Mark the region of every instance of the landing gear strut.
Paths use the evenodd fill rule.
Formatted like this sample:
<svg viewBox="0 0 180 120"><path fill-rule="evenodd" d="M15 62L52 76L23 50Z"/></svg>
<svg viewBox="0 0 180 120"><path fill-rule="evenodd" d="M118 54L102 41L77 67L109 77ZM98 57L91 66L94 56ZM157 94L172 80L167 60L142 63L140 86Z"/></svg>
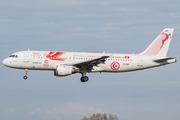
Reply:
<svg viewBox="0 0 180 120"><path fill-rule="evenodd" d="M27 78L28 70L28 69L25 69L25 76L23 77L25 81L28 77Z"/></svg>
<svg viewBox="0 0 180 120"><path fill-rule="evenodd" d="M82 81L80 82L86 82L90 79L86 76L86 73L82 73L82 76L80 80Z"/></svg>

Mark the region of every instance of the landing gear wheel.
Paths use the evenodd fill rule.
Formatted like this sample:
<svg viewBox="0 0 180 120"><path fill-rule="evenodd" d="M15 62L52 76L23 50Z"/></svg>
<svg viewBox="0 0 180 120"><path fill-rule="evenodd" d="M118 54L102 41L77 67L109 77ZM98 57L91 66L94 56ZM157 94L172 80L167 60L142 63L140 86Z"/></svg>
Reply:
<svg viewBox="0 0 180 120"><path fill-rule="evenodd" d="M23 77L25 81L27 78L27 76L26 76Z"/></svg>
<svg viewBox="0 0 180 120"><path fill-rule="evenodd" d="M89 79L87 76L84 76L84 80L86 83Z"/></svg>
<svg viewBox="0 0 180 120"><path fill-rule="evenodd" d="M86 76L82 76L84 77L81 77L81 82L86 82L90 79Z"/></svg>
<svg viewBox="0 0 180 120"><path fill-rule="evenodd" d="M23 77L25 81L27 79L28 69L25 69L25 76Z"/></svg>
<svg viewBox="0 0 180 120"><path fill-rule="evenodd" d="M80 80L82 81L80 82L84 82L84 78L82 76Z"/></svg>

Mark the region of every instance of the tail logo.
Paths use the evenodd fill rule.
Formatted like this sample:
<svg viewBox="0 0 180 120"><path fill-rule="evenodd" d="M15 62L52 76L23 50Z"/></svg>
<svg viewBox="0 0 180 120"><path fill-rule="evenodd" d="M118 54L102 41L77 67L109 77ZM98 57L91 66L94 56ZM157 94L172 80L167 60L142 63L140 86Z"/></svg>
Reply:
<svg viewBox="0 0 180 120"><path fill-rule="evenodd" d="M170 39L168 38L171 38L171 34L164 33L164 30L155 40L144 52L143 55L149 55L156 56L158 54L165 44L166 41Z"/></svg>
<svg viewBox="0 0 180 120"><path fill-rule="evenodd" d="M120 64L119 63L115 61L116 62L112 62L110 66L112 70L118 70L120 68Z"/></svg>
<svg viewBox="0 0 180 120"><path fill-rule="evenodd" d="M169 38L170 37L171 39L171 34L169 34L169 35L163 32L160 34L164 34L166 36L165 39L162 40L162 44L160 48L160 49L164 46L165 40L166 42Z"/></svg>

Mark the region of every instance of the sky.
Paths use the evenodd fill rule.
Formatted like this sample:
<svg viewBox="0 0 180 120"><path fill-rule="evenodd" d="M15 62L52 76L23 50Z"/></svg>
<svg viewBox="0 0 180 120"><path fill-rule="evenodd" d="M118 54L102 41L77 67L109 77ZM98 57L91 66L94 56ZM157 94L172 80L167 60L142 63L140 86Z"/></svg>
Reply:
<svg viewBox="0 0 180 120"><path fill-rule="evenodd" d="M176 0L127 0L125 1L115 0L33 0L29 1L19 0L0 0L0 62L13 53L18 51L31 50L56 51L94 52L119 53L138 54L148 47L148 46L164 28L174 28L174 32L168 53L168 57L176 57L177 62L169 65L139 71L123 73L88 73L89 81L85 83L80 82L81 73L65 77L55 77L53 71L28 71L28 80L22 80L26 71L16 69L8 68L0 64L0 119L5 120L80 120L85 116L90 116L95 113L109 113L117 116L121 120L167 120L171 119L176 120L180 120L180 77L179 48L180 44L179 40L180 30L180 1Z"/></svg>

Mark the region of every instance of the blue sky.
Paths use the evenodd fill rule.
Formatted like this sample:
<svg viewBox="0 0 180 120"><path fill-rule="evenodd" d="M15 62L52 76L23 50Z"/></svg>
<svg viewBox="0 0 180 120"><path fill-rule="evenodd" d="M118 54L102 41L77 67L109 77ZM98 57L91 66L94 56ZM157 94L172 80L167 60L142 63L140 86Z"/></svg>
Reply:
<svg viewBox="0 0 180 120"><path fill-rule="evenodd" d="M19 0L1 0L0 3L0 59L1 61L11 54L15 52L29 49L33 50L56 51L100 52L106 51L106 53L140 53L150 44L163 29L168 27L175 28L172 40L168 54L169 57L173 57L180 58L179 51L180 41L179 43L180 25L180 10L179 6L180 2L176 0L128 0L124 1L114 0L90 0L33 0L29 1ZM24 71L8 68L0 64L0 71L1 75L0 84L0 113L1 119L11 119L18 120L22 119L31 120L79 120L85 116L89 116L96 112L116 114L120 120L167 120L171 119L175 120L179 120L180 116L180 83L179 76L180 64L179 62L169 65L140 71L125 73L92 73L87 76L91 79L86 83L80 83L81 74L77 74L65 77L55 77L52 71L29 71L27 81L23 81Z"/></svg>

